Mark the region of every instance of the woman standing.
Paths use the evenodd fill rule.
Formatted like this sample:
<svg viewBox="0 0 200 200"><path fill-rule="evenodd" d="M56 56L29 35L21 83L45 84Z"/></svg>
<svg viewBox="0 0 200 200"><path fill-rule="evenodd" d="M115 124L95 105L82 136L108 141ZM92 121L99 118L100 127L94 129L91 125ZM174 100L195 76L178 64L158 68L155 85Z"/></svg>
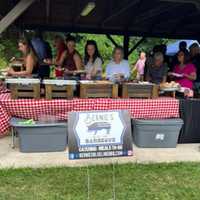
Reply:
<svg viewBox="0 0 200 200"><path fill-rule="evenodd" d="M45 59L44 62L45 63L49 65L54 65L56 66L55 73L56 77L62 77L63 75L63 71L62 69L65 56L66 52L66 47L63 37L59 35L56 35L54 39L54 47L56 50L56 55L55 59L51 60L53 59Z"/></svg>
<svg viewBox="0 0 200 200"><path fill-rule="evenodd" d="M66 39L66 44L67 48L66 53L64 59L63 65L65 69L65 74L73 74L73 71L80 70L82 69L83 63L82 65L82 60L80 55L76 49L76 42L74 37L72 36L68 36Z"/></svg>
<svg viewBox="0 0 200 200"><path fill-rule="evenodd" d="M38 76L38 67L39 69L38 59L34 50L30 42L26 39L21 39L20 41L19 39L18 45L19 51L21 51L23 55L23 64L24 70L22 71L14 71L14 69L10 67L8 70L8 75L15 76L29 76L33 75Z"/></svg>
<svg viewBox="0 0 200 200"><path fill-rule="evenodd" d="M140 81L143 81L144 77L144 71L146 59L146 55L145 52L141 52L139 58L136 63L135 66L136 71L137 69L137 74L136 79Z"/></svg>
<svg viewBox="0 0 200 200"><path fill-rule="evenodd" d="M85 68L87 75L86 73L86 78L89 80L101 80L102 78L102 61L96 42L93 40L88 40L85 47L85 55L84 62Z"/></svg>
<svg viewBox="0 0 200 200"><path fill-rule="evenodd" d="M113 58L107 66L106 69L106 78L115 82L120 82L126 80L128 80L130 76L130 67L128 61L124 59L123 48L121 47L115 47L115 48L113 52Z"/></svg>
<svg viewBox="0 0 200 200"><path fill-rule="evenodd" d="M146 79L146 80L155 84L158 84L165 83L167 79L167 75L168 67L166 63L164 63L164 57L162 53L160 52L156 52L154 55L152 60L150 59L147 63L146 68L147 66Z"/></svg>
<svg viewBox="0 0 200 200"><path fill-rule="evenodd" d="M176 74L169 74L175 77L175 81L181 85L181 87L190 88L188 89L193 89L193 84L196 79L197 75L196 74L196 69L194 65L189 62L190 61L190 57L188 51L184 50L186 51L180 50L177 55L179 63L179 64L176 65L173 71Z"/></svg>

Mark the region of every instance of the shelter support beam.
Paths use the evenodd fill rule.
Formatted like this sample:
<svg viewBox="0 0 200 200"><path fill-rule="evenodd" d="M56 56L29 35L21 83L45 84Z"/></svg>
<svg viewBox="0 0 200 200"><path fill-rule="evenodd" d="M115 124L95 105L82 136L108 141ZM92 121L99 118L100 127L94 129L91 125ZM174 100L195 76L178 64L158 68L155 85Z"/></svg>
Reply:
<svg viewBox="0 0 200 200"><path fill-rule="evenodd" d="M35 3L35 0L20 0L10 12L0 21L0 34L8 28L19 16L31 6L34 1Z"/></svg>
<svg viewBox="0 0 200 200"><path fill-rule="evenodd" d="M187 3L194 4L199 11L200 9L200 1L196 0L159 0L162 1L170 2L177 3Z"/></svg>
<svg viewBox="0 0 200 200"><path fill-rule="evenodd" d="M101 26L105 26L105 24L114 19L114 18L127 11L127 10L135 5L141 1L139 0L133 0L135 1L131 1L128 5L127 3L127 6L121 8L115 12L111 15L106 17L101 24Z"/></svg>
<svg viewBox="0 0 200 200"><path fill-rule="evenodd" d="M145 41L146 37L142 37L129 51L128 54L129 55L142 43Z"/></svg>
<svg viewBox="0 0 200 200"><path fill-rule="evenodd" d="M118 44L117 43L114 39L113 39L111 35L107 34L106 33L107 38L112 42L115 47L118 46L120 45Z"/></svg>

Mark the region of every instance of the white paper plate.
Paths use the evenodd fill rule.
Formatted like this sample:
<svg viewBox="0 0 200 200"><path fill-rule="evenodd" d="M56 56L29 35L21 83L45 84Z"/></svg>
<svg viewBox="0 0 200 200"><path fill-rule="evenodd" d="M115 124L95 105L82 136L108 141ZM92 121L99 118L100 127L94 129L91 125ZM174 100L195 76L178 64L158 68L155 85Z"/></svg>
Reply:
<svg viewBox="0 0 200 200"><path fill-rule="evenodd" d="M171 72L173 73L170 74L176 77L179 77L180 78L184 76L181 74Z"/></svg>
<svg viewBox="0 0 200 200"><path fill-rule="evenodd" d="M143 81L139 81L139 84L144 85L153 85L155 84L145 81L141 82Z"/></svg>

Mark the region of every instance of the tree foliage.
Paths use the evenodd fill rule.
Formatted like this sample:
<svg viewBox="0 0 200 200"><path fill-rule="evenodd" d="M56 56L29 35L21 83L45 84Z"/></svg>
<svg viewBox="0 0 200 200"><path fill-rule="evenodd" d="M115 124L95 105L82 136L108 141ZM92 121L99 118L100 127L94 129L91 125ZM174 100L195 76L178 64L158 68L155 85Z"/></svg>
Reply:
<svg viewBox="0 0 200 200"><path fill-rule="evenodd" d="M72 34L76 37L77 41L77 48L81 55L84 56L84 52L85 46L87 40L94 40L97 42L99 50L101 54L104 61L104 65L109 62L112 56L112 52L114 47L113 43L104 35L76 33L77 34ZM0 38L0 68L7 66L8 63L10 59L14 56L19 56L19 53L17 49L17 44L18 36L17 34L13 34L9 32L4 33ZM148 38L129 56L129 61L132 65L133 62L134 64L137 59L140 51L144 51L146 52L150 51L153 47L154 45L159 44L167 44L173 40L154 38ZM44 34L44 38L49 41L53 48L53 39L56 34L61 34L65 35L62 33L51 33L49 32ZM121 36L112 36L118 45L123 46L123 37ZM130 48L136 44L141 38L139 37L131 37L130 40ZM30 31L26 33L27 37L31 38L34 32ZM55 50L53 50L54 55L55 54Z"/></svg>

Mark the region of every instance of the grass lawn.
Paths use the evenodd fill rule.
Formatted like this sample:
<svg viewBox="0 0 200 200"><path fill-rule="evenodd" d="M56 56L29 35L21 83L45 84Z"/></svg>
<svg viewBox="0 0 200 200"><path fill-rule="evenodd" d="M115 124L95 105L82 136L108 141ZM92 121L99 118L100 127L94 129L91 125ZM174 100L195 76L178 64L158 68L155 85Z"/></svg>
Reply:
<svg viewBox="0 0 200 200"><path fill-rule="evenodd" d="M89 173L90 200L109 200L113 199L113 165L108 165L106 166L97 166L78 168L59 168L37 169L14 169L0 170L0 200L87 200L88 177L87 172ZM196 200L200 200L200 164L196 163L177 163L175 164L157 164L143 165L137 164L115 165L115 180L116 200Z"/></svg>

